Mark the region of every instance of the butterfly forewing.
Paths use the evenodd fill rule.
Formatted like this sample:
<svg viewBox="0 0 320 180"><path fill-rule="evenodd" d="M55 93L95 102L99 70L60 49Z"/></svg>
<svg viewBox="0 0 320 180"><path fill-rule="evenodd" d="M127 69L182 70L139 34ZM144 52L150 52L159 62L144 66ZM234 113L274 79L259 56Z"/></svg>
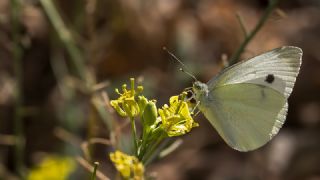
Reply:
<svg viewBox="0 0 320 180"><path fill-rule="evenodd" d="M285 82L285 90L284 95L288 98L291 93L299 71L301 64L302 51L299 47L286 46L284 47L278 48L260 55L246 61L244 61L227 68L223 71L217 76L208 82L208 86L210 90L214 88L229 84L241 83L255 79L260 78L267 78L269 74L281 79ZM275 88L277 88L275 84L271 83L268 86Z"/></svg>

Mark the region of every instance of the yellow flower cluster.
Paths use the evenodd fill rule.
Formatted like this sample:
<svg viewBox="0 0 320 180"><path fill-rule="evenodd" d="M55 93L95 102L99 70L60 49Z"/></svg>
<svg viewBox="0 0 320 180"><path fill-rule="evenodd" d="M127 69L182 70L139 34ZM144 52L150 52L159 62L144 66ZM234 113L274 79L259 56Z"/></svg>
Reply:
<svg viewBox="0 0 320 180"><path fill-rule="evenodd" d="M166 105L166 104L160 109L158 111L161 118L163 128L169 137L175 136L179 136L187 133L194 127L200 126L199 125L199 124L195 122L191 116L187 102L183 101L183 100L187 93L183 93L180 101L179 96L172 96L169 101L170 105L170 106Z"/></svg>
<svg viewBox="0 0 320 180"><path fill-rule="evenodd" d="M112 100L110 103L113 108L118 112L118 114L124 117L134 117L138 115L140 111L139 106L136 100L137 93L138 94L142 92L143 88L142 86L138 86L137 89L135 89L134 84L134 78L132 78L130 79L131 83L131 88L129 91L125 83L122 87L122 93L120 93L118 89L114 90L121 96L116 100Z"/></svg>
<svg viewBox="0 0 320 180"><path fill-rule="evenodd" d="M160 123L162 128L166 133L170 137L175 136L179 136L187 133L194 127L200 126L193 119L191 115L191 110L190 103L184 100L186 96L186 92L184 92L179 96L173 96L170 98L169 105L165 105L160 109L156 110L155 101L151 101L147 100L144 96L140 96L136 98L137 94L142 92L143 88L142 86L138 86L136 91L134 85L134 78L131 78L131 88L129 91L126 87L126 83L122 87L123 94L122 92L121 94L117 88L116 91L120 96L118 99L111 101L111 106L117 111L119 115L126 117L134 117L138 115L142 115L143 122L144 128L148 129L152 129L151 126L156 127L155 124L150 123ZM154 118L145 118L146 113L149 117L159 114L158 120L156 122ZM145 107L151 107L146 109Z"/></svg>
<svg viewBox="0 0 320 180"><path fill-rule="evenodd" d="M144 178L144 167L142 163L134 156L130 156L126 154L119 151L115 151L117 152L111 153L109 154L111 160L114 164L116 168L121 174L123 178L130 180L143 180Z"/></svg>
<svg viewBox="0 0 320 180"><path fill-rule="evenodd" d="M43 160L39 166L31 170L27 177L27 180L65 180L69 179L70 174L75 170L76 165L75 161L71 158L54 156L49 156Z"/></svg>
<svg viewBox="0 0 320 180"><path fill-rule="evenodd" d="M120 115L124 117L130 117L132 127L134 147L134 153L137 157L127 155L118 151L110 154L110 157L117 169L125 179L134 179L138 180L143 179L144 169L143 163L148 163L154 154L164 138L183 135L191 131L192 128L200 125L194 121L191 115L193 110L191 103L186 100L187 93L185 92L177 96L172 96L169 101L169 105L165 104L162 108L158 109L155 100L149 100L142 95L137 95L143 91L143 86L139 86L135 90L134 79L130 78L132 88L128 90L125 83L122 87L122 92L121 94L117 88L116 92L120 95L118 99L111 101L111 105L118 113ZM134 117L138 117L140 118L142 125L142 130L141 137L138 137L136 131Z"/></svg>

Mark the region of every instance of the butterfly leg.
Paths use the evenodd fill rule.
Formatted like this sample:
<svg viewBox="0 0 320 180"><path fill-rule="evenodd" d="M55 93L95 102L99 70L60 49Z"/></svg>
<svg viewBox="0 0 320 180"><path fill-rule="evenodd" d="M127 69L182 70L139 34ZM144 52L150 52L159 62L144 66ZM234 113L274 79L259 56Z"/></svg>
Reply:
<svg viewBox="0 0 320 180"><path fill-rule="evenodd" d="M200 103L199 100L194 107L191 112L193 114L197 108ZM199 111L195 114L197 114L201 111L197 110Z"/></svg>
<svg viewBox="0 0 320 180"><path fill-rule="evenodd" d="M184 89L186 92L187 90L187 92L192 90L192 87L188 87Z"/></svg>
<svg viewBox="0 0 320 180"><path fill-rule="evenodd" d="M199 110L192 116L195 117L200 113L200 110Z"/></svg>

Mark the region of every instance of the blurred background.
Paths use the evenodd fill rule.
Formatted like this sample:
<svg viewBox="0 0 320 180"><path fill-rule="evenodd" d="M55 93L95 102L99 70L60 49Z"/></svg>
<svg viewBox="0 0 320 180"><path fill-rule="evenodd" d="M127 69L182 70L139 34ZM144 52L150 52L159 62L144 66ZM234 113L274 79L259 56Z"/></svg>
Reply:
<svg viewBox="0 0 320 180"><path fill-rule="evenodd" d="M0 0L0 179L19 179L20 174L28 174L44 157L70 157L77 160L76 169L72 176L76 179L87 179L89 172L79 162L83 156L83 148L90 145L90 156L86 158L88 162L98 161L100 171L111 178L115 176L115 170L108 157L108 153L115 150L106 139L113 140L114 129L121 127L122 135L118 148L125 150L130 145L127 130L126 121L118 117L108 105L108 98L116 98L115 87L119 87L133 76L145 88L144 93L149 99L157 99L158 108L168 101L169 97L181 93L183 89L192 85L192 79L179 70L180 65L161 49L165 46L184 62L200 81L206 82L218 73L241 45L245 38L242 25L248 34L254 29L269 6L269 1L262 0L118 0ZM280 0L254 38L252 38L239 59L246 59L277 47L288 45L301 47L304 53L302 66L293 92L289 100L289 111L286 123L277 136L265 146L253 152L243 153L234 150L227 146L212 127L202 115L196 118L200 125L182 138L183 143L176 151L148 166L147 173L159 179L224 179L228 180L247 179L291 179L320 180L320 50L320 0ZM90 138L99 137L98 143L90 142Z"/></svg>

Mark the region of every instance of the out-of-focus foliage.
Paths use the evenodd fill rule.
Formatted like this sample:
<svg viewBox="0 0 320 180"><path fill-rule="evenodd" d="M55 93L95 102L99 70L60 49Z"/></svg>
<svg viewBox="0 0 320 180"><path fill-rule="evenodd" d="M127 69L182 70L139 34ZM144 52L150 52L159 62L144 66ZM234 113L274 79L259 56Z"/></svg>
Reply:
<svg viewBox="0 0 320 180"><path fill-rule="evenodd" d="M43 179L50 180L67 180L76 167L76 163L74 159L70 157L49 156L47 156L35 167L31 169L28 175L27 180L45 180Z"/></svg>
<svg viewBox="0 0 320 180"><path fill-rule="evenodd" d="M116 168L121 174L124 179L130 179L139 180L143 180L144 178L144 172L145 170L143 164L134 156L130 156L119 151L115 151L117 152L111 153L109 154L111 160L115 166Z"/></svg>
<svg viewBox="0 0 320 180"><path fill-rule="evenodd" d="M21 111L15 111L17 76L13 59L13 34L11 0L0 0L0 179L13 179L18 176L15 170L14 149L16 141L13 122L16 112L21 113L24 139L21 143L25 143L23 165L30 169L36 153L40 151L82 155L80 147L85 143L89 154L86 160L91 164L95 161L100 162L99 171L113 178L115 173L111 163L105 155L119 147L124 152L130 152L131 143L129 122L117 115L107 100L116 99L117 94L113 91L130 77L137 77L136 82L144 85L144 96L158 99L156 106L161 107L174 94L178 94L185 88L191 85L192 80L178 70L179 66L161 49L164 45L184 62L200 81L206 82L220 71L225 63L238 48L244 38L244 34L235 14L240 15L248 32L253 29L267 6L268 0L196 0L155 0L151 1L133 0L129 1L123 0L114 1L98 0L51 0L69 31L66 36L73 39L84 61L81 75L86 78L80 79L73 75L77 74L66 45L62 43L58 35L39 0L19 0L21 4L19 20L20 27L18 44L22 51L21 93L23 107ZM264 147L256 151L244 154L230 149L202 116L196 116L199 126L183 137L184 142L175 153L155 162L146 170L161 179L319 179L320 149L320 82L320 56L318 48L320 44L320 3L315 0L281 0L279 5L253 40L248 45L241 59L246 59L271 49L285 45L299 46L304 51L302 67L292 94L289 100L289 110L286 122L278 135ZM109 143L93 142L88 140L94 137L109 139ZM90 173L85 169L80 169L74 173L83 178ZM68 133L57 131L57 127L65 129ZM141 124L137 123L137 132L142 129ZM106 92L106 96L101 96L100 92Z"/></svg>

